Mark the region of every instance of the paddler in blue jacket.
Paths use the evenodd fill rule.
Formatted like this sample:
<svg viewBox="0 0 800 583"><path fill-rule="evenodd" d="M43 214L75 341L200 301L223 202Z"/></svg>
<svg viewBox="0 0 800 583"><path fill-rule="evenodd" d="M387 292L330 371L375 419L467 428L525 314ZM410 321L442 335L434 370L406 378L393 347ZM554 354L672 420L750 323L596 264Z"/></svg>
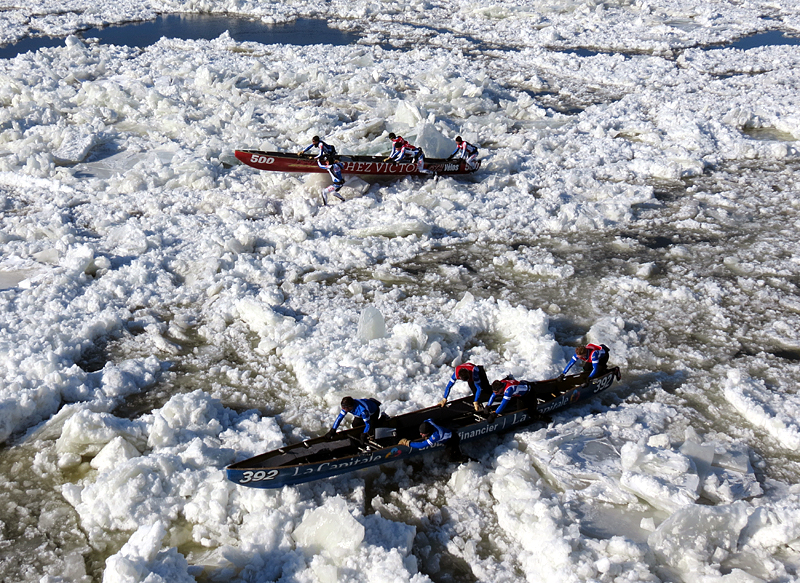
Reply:
<svg viewBox="0 0 800 583"><path fill-rule="evenodd" d="M520 398L524 407L532 410L531 412L535 415L536 396L532 388L532 384L527 381L520 381L508 378L501 380L496 380L491 384L492 394L487 404L487 409L492 405L494 401L502 395L502 401L495 411L489 414L488 420L491 424L496 418L508 405L512 398Z"/></svg>
<svg viewBox="0 0 800 583"><path fill-rule="evenodd" d="M369 435L379 423L384 423L388 421L388 416L380 412L380 402L372 398L360 399L354 399L349 396L345 396L341 402L341 410L332 427L328 432L325 437L330 440L334 437L340 424L347 414L351 413L355 418L353 422L353 428L364 425L364 430L360 437L361 444L364 444Z"/></svg>
<svg viewBox="0 0 800 583"><path fill-rule="evenodd" d="M336 151L335 147L321 140L319 136L312 136L312 143L298 153L298 155L303 155L313 148L319 148L319 154L315 157L319 159L326 156L331 157L336 157Z"/></svg>
<svg viewBox="0 0 800 583"><path fill-rule="evenodd" d="M421 441L412 441L408 439L401 439L398 444L415 449L424 449L433 446L438 443L445 444L445 451L450 461L467 461L460 449L460 438L458 433L436 423L430 417L420 425L419 430Z"/></svg>

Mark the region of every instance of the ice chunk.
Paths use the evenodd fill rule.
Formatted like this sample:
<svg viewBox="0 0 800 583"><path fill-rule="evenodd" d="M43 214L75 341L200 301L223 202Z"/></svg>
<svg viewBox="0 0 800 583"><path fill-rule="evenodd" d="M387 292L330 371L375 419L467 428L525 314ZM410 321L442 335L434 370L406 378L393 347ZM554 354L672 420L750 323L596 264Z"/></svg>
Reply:
<svg viewBox="0 0 800 583"><path fill-rule="evenodd" d="M283 316L278 314L269 306L248 297L237 302L236 307L239 313L240 318L245 322L252 331L262 336L267 335L269 329L280 325Z"/></svg>
<svg viewBox="0 0 800 583"><path fill-rule="evenodd" d="M92 467L102 472L114 467L117 464L133 458L139 456L140 452L129 442L119 435L113 439L94 457L90 463Z"/></svg>
<svg viewBox="0 0 800 583"><path fill-rule="evenodd" d="M307 515L292 535L297 544L310 554L326 552L334 559L341 560L353 552L360 546L365 534L365 527L354 519L347 508L346 502L339 496L328 501L324 506L313 511Z"/></svg>
<svg viewBox="0 0 800 583"><path fill-rule="evenodd" d="M143 442L142 430L129 421L118 418L106 413L100 413L84 410L75 413L65 422L60 436L56 442L56 451L62 455L72 453L80 455L93 455L98 453L110 442L122 434L126 435L131 441Z"/></svg>
<svg viewBox="0 0 800 583"><path fill-rule="evenodd" d="M60 255L57 249L49 248L33 254L32 257L38 262L52 265L56 265L59 263Z"/></svg>
<svg viewBox="0 0 800 583"><path fill-rule="evenodd" d="M107 240L109 248L113 249L116 254L123 255L132 255L137 256L142 254L147 251L149 243L146 235L143 230L132 224L126 224L114 228L109 231Z"/></svg>
<svg viewBox="0 0 800 583"><path fill-rule="evenodd" d="M627 442L621 449L621 464L624 471L620 481L621 486L645 500L655 507L672 513L683 506L691 504L698 498L700 481L691 459L677 452L649 447L642 441L638 443Z"/></svg>
<svg viewBox="0 0 800 583"><path fill-rule="evenodd" d="M754 379L738 370L732 370L728 373L723 395L747 421L769 433L780 445L788 449L795 450L800 449L800 426L797 421L800 416L800 397L785 392L774 393L767 388L763 381Z"/></svg>
<svg viewBox="0 0 800 583"><path fill-rule="evenodd" d="M435 158L441 158L449 156L455 149L456 144L453 140L446 138L432 123L421 123L417 129L418 136L416 145L422 148L426 157Z"/></svg>
<svg viewBox="0 0 800 583"><path fill-rule="evenodd" d="M699 477L703 479L711 473L711 466L715 453L715 449L713 445L702 445L693 441L687 440L680 448L681 453L692 459L695 465Z"/></svg>
<svg viewBox="0 0 800 583"><path fill-rule="evenodd" d="M358 195L364 195L368 191L371 186L369 183L360 178L356 176L351 176L346 179L344 187L354 190Z"/></svg>
<svg viewBox="0 0 800 583"><path fill-rule="evenodd" d="M741 501L730 505L713 507L697 505L691 505L679 510L662 523L648 539L649 544L656 556L685 576L690 574L705 575L719 574L709 564L717 561L712 560L712 555L718 555L720 551L727 552L737 552L740 533L747 523L747 505Z"/></svg>
<svg viewBox="0 0 800 583"><path fill-rule="evenodd" d="M310 563L310 568L319 581L319 583L338 583L339 579L339 571L337 567L328 563L321 556L315 556Z"/></svg>
<svg viewBox="0 0 800 583"><path fill-rule="evenodd" d="M93 263L94 259L94 252L92 248L86 245L82 245L78 247L70 249L63 261L62 264L67 270L77 275L81 274L88 270Z"/></svg>
<svg viewBox="0 0 800 583"><path fill-rule="evenodd" d="M412 349L421 350L425 348L428 338L421 326L415 323L403 323L395 326L392 331L392 337L402 344L408 344Z"/></svg>
<svg viewBox="0 0 800 583"><path fill-rule="evenodd" d="M402 237L406 237L412 235L422 236L427 235L431 232L432 226L426 222L413 220L408 222L382 224L364 228L353 231L352 234L357 237L365 237L380 236L389 238Z"/></svg>
<svg viewBox="0 0 800 583"><path fill-rule="evenodd" d="M740 569L733 569L731 572L723 576L718 579L719 583L765 583L765 580L750 574Z"/></svg>
<svg viewBox="0 0 800 583"><path fill-rule="evenodd" d="M53 157L56 165L66 165L78 163L84 160L95 144L95 136L92 134L69 127L63 133L60 146L57 150L53 152Z"/></svg>
<svg viewBox="0 0 800 583"><path fill-rule="evenodd" d="M306 327L291 317L279 314L269 305L251 298L244 298L235 304L240 317L254 333L258 334L262 339L259 345L259 351L266 354L278 346L282 345L303 334Z"/></svg>
<svg viewBox="0 0 800 583"><path fill-rule="evenodd" d="M395 121L408 127L411 128L415 127L423 118L423 114L417 106L410 102L401 100L398 104L394 117Z"/></svg>
<svg viewBox="0 0 800 583"><path fill-rule="evenodd" d="M385 337L386 333L385 322L383 315L378 309L372 306L368 306L362 311L358 325L358 337L365 342L375 339Z"/></svg>
<svg viewBox="0 0 800 583"><path fill-rule="evenodd" d="M115 397L128 395L136 393L142 389L152 385L157 379L161 369L160 361L154 355L143 359L130 359L116 364L108 363L103 367L101 379L102 392L109 397Z"/></svg>
<svg viewBox="0 0 800 583"><path fill-rule="evenodd" d="M194 583L195 579L188 572L188 564L184 557L173 548L166 551L159 551L166 532L165 526L161 522L140 527L118 553L107 560L102 583L137 583L144 580L150 583Z"/></svg>

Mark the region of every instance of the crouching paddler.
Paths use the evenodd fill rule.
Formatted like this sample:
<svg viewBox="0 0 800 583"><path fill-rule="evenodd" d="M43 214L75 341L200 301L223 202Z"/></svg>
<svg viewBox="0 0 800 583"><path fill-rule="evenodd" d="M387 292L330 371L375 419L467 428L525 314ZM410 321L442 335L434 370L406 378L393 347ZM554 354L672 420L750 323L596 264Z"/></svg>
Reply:
<svg viewBox="0 0 800 583"><path fill-rule="evenodd" d="M355 418L352 424L354 428L364 425L364 430L359 438L362 445L366 443L368 437L374 434L375 427L383 426L389 423L389 417L380 411L380 407L381 403L375 399L370 398L362 399L354 399L349 396L345 396L341 402L341 410L332 427L325 436L329 440L333 439L337 432L339 425L348 413L353 414Z"/></svg>
<svg viewBox="0 0 800 583"><path fill-rule="evenodd" d="M496 399L502 398L501 402L495 411L489 412L487 419L489 423L493 423L498 415L501 415L512 399L519 399L523 408L527 409L530 415L534 418L540 420L547 420L548 418L537 413L536 406L538 401L535 387L537 383L529 381L520 381L510 378L500 380L496 380L491 384L492 394L486 406L487 412Z"/></svg>
<svg viewBox="0 0 800 583"><path fill-rule="evenodd" d="M464 456L460 449L460 438L457 432L449 429L438 424L434 423L432 419L427 419L420 425L419 430L421 441L412 441L408 439L400 439L399 444L415 449L424 449L433 446L438 443L443 443L445 446L445 451L448 461L455 462L463 462L468 461L468 457Z"/></svg>

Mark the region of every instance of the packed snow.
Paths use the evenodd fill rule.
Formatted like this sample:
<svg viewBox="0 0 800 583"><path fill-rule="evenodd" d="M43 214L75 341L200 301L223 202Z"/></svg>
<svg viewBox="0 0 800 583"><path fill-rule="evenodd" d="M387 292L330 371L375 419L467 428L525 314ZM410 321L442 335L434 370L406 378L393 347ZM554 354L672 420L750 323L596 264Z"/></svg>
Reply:
<svg viewBox="0 0 800 583"><path fill-rule="evenodd" d="M725 48L730 41L769 29L800 34L800 8L794 0L715 0L447 2L437 0L232 2L35 2L0 10L0 43L37 35L64 36L64 44L0 61L0 465L0 579L58 582L320 581L655 582L739 583L796 581L800 575L800 305L797 286L800 261L800 45ZM553 377L584 342L604 342L624 376L607 394L519 431L463 446L476 461L451 465L434 455L277 490L250 489L227 481L223 468L236 461L328 431L343 395L378 398L391 416L437 403L455 365L468 361L485 365L491 380L508 375L533 380ZM343 153L378 155L389 151L388 132L401 134L433 156L448 156L458 135L481 148L482 170L468 177L347 182L344 202L321 203L327 176L261 172L235 162L235 148L296 152L318 134ZM353 46L295 46L236 42L228 35L197 41L164 38L146 49L83 40L79 31L174 12L219 13L279 24L313 16L361 37Z"/></svg>

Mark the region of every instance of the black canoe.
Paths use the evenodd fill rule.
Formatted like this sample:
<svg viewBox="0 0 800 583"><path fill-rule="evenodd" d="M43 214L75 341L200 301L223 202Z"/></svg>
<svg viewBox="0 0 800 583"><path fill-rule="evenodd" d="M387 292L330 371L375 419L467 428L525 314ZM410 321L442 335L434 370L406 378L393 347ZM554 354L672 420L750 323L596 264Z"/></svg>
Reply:
<svg viewBox="0 0 800 583"><path fill-rule="evenodd" d="M512 408L520 405L519 399L512 400L509 407L490 424L485 415L474 411L471 396L452 401L443 408L436 406L400 415L391 419L391 435L380 437L387 427L376 430L378 436L362 447L358 439L364 427L340 431L331 442L319 437L283 447L233 464L226 468L227 478L240 485L259 488L276 488L334 476L367 467L407 458L443 448L442 443L423 449L415 449L397 444L400 439L419 439L418 426L428 418L458 432L462 443L493 433L500 433L541 419L545 415L585 400L609 388L621 375L616 367L589 382L585 382L585 375L575 375L536 382L535 393L541 397L535 411Z"/></svg>

